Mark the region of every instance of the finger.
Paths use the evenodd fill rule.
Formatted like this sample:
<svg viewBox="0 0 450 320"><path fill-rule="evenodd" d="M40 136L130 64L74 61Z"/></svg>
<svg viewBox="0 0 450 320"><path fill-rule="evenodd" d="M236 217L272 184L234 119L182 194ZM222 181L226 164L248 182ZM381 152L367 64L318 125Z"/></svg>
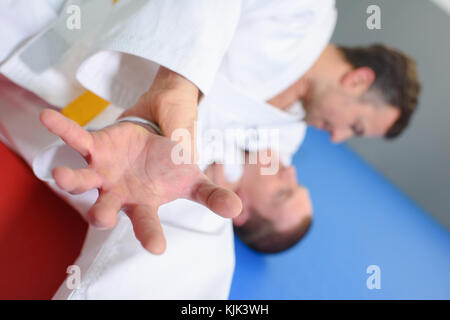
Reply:
<svg viewBox="0 0 450 320"><path fill-rule="evenodd" d="M79 152L82 156L86 157L91 153L91 149L93 144L93 140L91 134L82 128L75 122L69 119L60 113L56 111L50 109L46 109L40 113L40 121L49 131L58 136L74 149Z"/></svg>
<svg viewBox="0 0 450 320"><path fill-rule="evenodd" d="M193 192L191 200L198 202L208 207L209 209L223 217L228 218L236 217L241 213L242 209L242 203L239 197L233 192L227 189L218 186L214 184L209 180L203 178L197 185Z"/></svg>
<svg viewBox="0 0 450 320"><path fill-rule="evenodd" d="M166 247L166 242L161 225L157 212L153 207L140 205L128 211L128 216L130 217L136 237L141 243L144 248L148 251L153 254L161 254L165 251Z"/></svg>
<svg viewBox="0 0 450 320"><path fill-rule="evenodd" d="M88 220L90 224L97 228L102 229L109 229L115 226L117 219L118 213L122 207L122 202L119 197L114 194L110 192L100 193L100 194L95 204L91 208L88 213Z"/></svg>
<svg viewBox="0 0 450 320"><path fill-rule="evenodd" d="M72 194L78 194L83 193L91 189L100 187L102 183L102 178L94 170L87 168L80 169L74 170L70 168L64 167L58 167L52 170L52 174L54 178L57 185L63 190Z"/></svg>

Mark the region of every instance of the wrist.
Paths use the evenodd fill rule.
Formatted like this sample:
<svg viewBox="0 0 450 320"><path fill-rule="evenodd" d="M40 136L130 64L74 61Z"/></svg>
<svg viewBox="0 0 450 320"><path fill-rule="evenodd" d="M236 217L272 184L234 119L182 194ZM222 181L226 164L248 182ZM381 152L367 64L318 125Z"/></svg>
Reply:
<svg viewBox="0 0 450 320"><path fill-rule="evenodd" d="M153 133L161 136L162 134L160 127L155 123L147 120L143 118L135 116L127 116L117 120L116 123L129 122L139 125L145 128L149 131Z"/></svg>
<svg viewBox="0 0 450 320"><path fill-rule="evenodd" d="M165 134L170 135L175 127L190 128L196 119L197 112L196 108L199 101L199 90L194 84L182 76L161 66L156 77L148 91L144 93L133 107L125 111L120 117L121 118L132 116L138 117L149 121L160 126Z"/></svg>

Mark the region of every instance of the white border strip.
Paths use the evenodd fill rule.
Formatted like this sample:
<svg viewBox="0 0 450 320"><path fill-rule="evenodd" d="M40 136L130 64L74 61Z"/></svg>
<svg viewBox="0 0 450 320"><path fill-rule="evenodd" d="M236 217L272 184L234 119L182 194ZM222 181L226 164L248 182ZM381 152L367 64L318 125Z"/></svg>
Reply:
<svg viewBox="0 0 450 320"><path fill-rule="evenodd" d="M443 10L450 15L450 0L431 0L432 2L438 6Z"/></svg>

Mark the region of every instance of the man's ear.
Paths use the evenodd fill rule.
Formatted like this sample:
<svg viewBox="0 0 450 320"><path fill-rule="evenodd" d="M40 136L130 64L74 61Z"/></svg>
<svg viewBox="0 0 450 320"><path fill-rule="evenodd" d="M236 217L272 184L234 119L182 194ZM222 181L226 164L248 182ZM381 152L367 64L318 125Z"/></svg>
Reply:
<svg viewBox="0 0 450 320"><path fill-rule="evenodd" d="M366 92L371 86L375 80L376 74L371 68L367 67L359 67L348 72L342 77L341 81L341 85L345 91L352 95L359 96Z"/></svg>

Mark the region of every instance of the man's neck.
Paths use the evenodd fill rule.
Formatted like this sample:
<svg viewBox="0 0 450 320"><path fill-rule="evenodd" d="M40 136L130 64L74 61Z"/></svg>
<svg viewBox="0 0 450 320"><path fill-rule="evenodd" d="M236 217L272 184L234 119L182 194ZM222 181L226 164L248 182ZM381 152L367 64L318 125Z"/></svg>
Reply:
<svg viewBox="0 0 450 320"><path fill-rule="evenodd" d="M267 102L277 108L285 110L295 102L300 100L301 102L305 103L312 94L319 81L323 82L336 76L332 73L337 70L336 66L340 65L338 61L342 60L341 54L339 50L336 46L329 44L323 51L321 55L307 72L299 79L286 89L281 92L277 95L269 100Z"/></svg>
<svg viewBox="0 0 450 320"><path fill-rule="evenodd" d="M303 76L289 87L274 97L266 102L281 110L286 110L290 106L297 101L302 99L307 93L309 84L307 80Z"/></svg>

